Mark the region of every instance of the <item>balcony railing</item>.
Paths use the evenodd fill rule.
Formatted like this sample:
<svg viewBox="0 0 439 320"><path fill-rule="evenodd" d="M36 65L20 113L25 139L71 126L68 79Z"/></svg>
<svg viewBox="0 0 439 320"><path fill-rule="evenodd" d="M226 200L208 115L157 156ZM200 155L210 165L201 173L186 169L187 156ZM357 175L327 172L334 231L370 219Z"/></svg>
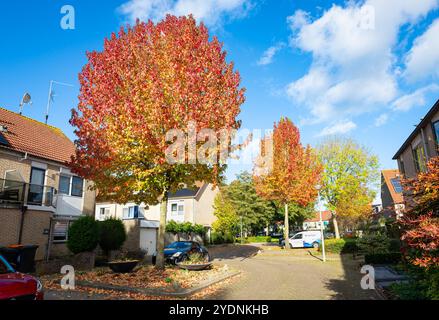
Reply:
<svg viewBox="0 0 439 320"><path fill-rule="evenodd" d="M0 204L25 205L52 207L56 208L56 200L57 200L55 188L47 186L34 185L16 181L0 179Z"/></svg>

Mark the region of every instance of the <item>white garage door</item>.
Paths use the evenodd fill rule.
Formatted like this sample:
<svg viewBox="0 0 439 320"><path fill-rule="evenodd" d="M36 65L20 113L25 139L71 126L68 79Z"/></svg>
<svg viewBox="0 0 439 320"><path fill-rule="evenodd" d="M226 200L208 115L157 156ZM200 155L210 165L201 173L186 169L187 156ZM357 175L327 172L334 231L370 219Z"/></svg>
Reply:
<svg viewBox="0 0 439 320"><path fill-rule="evenodd" d="M140 233L140 248L143 250L147 251L147 255L152 255L156 252L157 236L157 229L149 228L141 228Z"/></svg>

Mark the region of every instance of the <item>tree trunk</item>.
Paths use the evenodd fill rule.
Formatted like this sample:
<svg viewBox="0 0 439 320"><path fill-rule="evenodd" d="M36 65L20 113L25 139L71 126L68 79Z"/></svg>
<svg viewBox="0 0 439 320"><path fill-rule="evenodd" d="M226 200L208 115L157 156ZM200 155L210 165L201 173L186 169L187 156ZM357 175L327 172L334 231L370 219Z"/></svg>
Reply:
<svg viewBox="0 0 439 320"><path fill-rule="evenodd" d="M267 221L266 230L266 235L268 238L269 234L269 224Z"/></svg>
<svg viewBox="0 0 439 320"><path fill-rule="evenodd" d="M337 214L333 213L333 222L335 235L336 239L340 239L340 236L338 224L336 217L336 215Z"/></svg>
<svg viewBox="0 0 439 320"><path fill-rule="evenodd" d="M160 222L158 239L157 244L157 251L156 268L160 269L164 269L165 265L164 251L165 243L165 230L166 226L167 204L167 192L165 192L160 204Z"/></svg>
<svg viewBox="0 0 439 320"><path fill-rule="evenodd" d="M289 237L289 219L288 208L288 204L285 204L285 215L284 230L285 248L287 250L291 249L290 248Z"/></svg>

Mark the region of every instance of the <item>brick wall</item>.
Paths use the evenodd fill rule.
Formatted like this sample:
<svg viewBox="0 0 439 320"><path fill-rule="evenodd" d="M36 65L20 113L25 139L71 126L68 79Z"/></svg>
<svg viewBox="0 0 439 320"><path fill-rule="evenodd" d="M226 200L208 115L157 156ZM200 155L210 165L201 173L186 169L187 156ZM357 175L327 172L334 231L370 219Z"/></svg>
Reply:
<svg viewBox="0 0 439 320"><path fill-rule="evenodd" d="M13 244L17 244L19 239L19 232L21 217L21 209L14 209L0 208L0 246L5 246Z"/></svg>
<svg viewBox="0 0 439 320"><path fill-rule="evenodd" d="M123 223L124 223L127 234L127 239L124 244L122 249L125 250L132 251L136 251L140 249L140 227L139 223L141 223L137 220L124 220Z"/></svg>
<svg viewBox="0 0 439 320"><path fill-rule="evenodd" d="M45 229L49 229L50 224L50 220L52 216L51 212L43 211L34 211L28 210L25 214L23 229L23 234L22 243L27 244L38 245L39 247L36 254L36 260L41 260L45 258L46 247L48 242L48 235L44 234Z"/></svg>

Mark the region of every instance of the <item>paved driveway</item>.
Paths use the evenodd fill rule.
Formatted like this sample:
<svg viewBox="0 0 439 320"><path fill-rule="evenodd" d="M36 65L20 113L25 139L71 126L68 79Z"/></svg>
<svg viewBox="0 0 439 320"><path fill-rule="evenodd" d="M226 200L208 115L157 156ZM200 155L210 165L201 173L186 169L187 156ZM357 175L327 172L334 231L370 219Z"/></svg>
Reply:
<svg viewBox="0 0 439 320"><path fill-rule="evenodd" d="M299 300L358 299L379 299L378 295L373 290L362 290L360 286L362 275L359 270L357 261L353 261L351 256L340 257L336 256L329 256L329 261L324 263L316 257L311 255L312 251L296 249L288 253L284 251L264 250L254 245L217 247L209 249L217 264L222 265L226 264L232 268L242 270L242 275L228 286L225 286L210 297L212 299L239 300L251 299L258 300L262 299L275 300Z"/></svg>

